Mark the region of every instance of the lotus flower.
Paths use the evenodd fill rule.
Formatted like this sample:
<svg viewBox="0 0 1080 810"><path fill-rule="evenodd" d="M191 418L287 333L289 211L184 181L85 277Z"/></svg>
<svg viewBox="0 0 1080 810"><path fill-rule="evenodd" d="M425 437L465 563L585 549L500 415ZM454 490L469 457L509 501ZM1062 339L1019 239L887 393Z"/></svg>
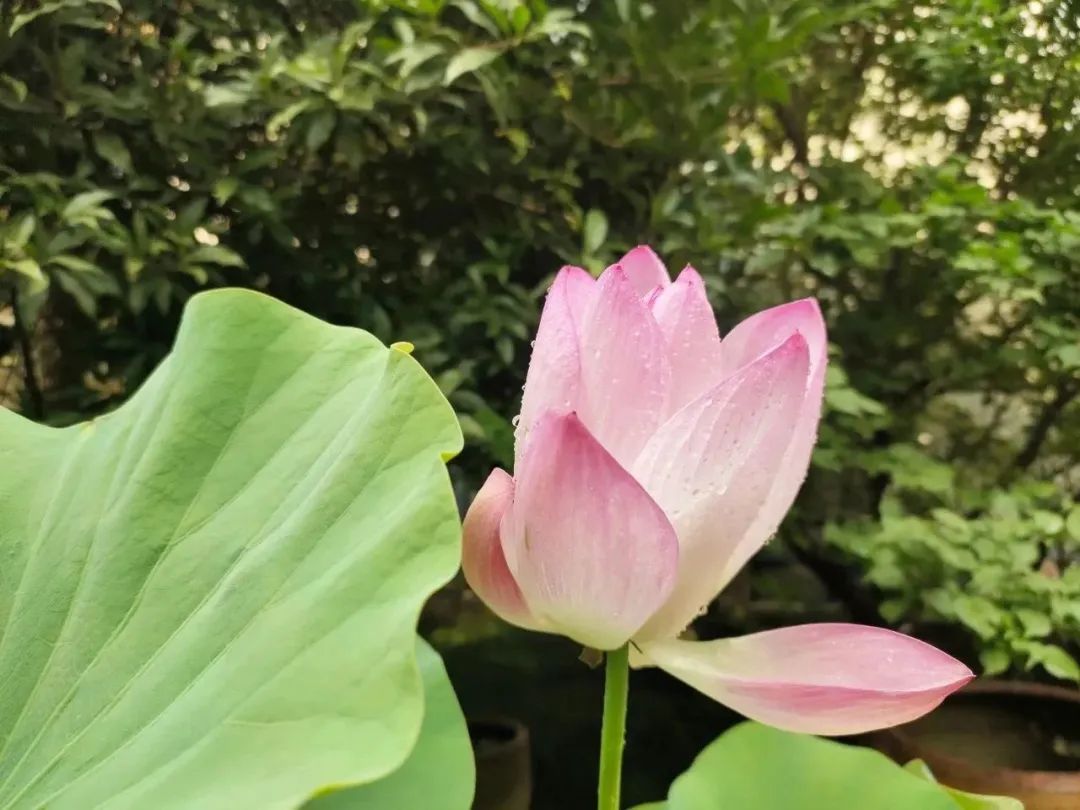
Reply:
<svg viewBox="0 0 1080 810"><path fill-rule="evenodd" d="M548 293L530 363L517 432L514 476L494 469L464 519L464 571L471 588L498 616L522 628L560 634L598 650L615 650L630 642L638 663L660 667L709 696L754 719L789 730L823 734L856 733L908 721L926 713L973 676L964 665L931 646L890 630L846 624L812 624L706 642L680 640L679 635L775 531L794 499L807 470L821 410L827 354L825 325L814 299L796 301L750 316L721 339L700 275L688 266L673 283L658 256L645 246L634 249L595 280L581 268L562 268Z"/></svg>

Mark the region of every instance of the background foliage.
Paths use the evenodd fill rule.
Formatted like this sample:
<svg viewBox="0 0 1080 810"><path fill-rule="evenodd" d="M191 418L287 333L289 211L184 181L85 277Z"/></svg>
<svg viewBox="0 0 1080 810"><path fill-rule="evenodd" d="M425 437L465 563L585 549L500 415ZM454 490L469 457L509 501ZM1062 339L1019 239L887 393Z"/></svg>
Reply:
<svg viewBox="0 0 1080 810"><path fill-rule="evenodd" d="M710 619L724 626L768 624L781 593L782 610L812 616L814 598L793 597L785 573L792 561L852 618L914 629L994 673L1030 670L1076 681L1080 636L1080 469L1080 273L1079 31L1075 6L1066 0L1015 3L1004 0L686 0L559 3L536 0L276 0L255 4L223 0L15 0L0 6L0 344L9 401L40 419L59 423L114 407L131 392L170 345L182 303L196 290L228 283L263 289L325 319L364 326L386 340L409 339L459 411L470 443L456 470L465 497L492 463L507 462L531 333L545 285L559 265L572 261L596 270L634 244L651 241L675 267L691 261L704 273L723 326L760 307L812 293L823 303L834 344L826 417L811 477L796 511L749 581L734 589Z"/></svg>

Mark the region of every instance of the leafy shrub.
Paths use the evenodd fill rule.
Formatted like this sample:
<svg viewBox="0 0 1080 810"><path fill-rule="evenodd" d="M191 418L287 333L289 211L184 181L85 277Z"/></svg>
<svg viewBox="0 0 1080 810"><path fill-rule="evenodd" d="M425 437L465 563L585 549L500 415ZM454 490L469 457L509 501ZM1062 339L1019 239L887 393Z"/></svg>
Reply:
<svg viewBox="0 0 1080 810"><path fill-rule="evenodd" d="M880 521L858 521L830 528L829 540L865 560L868 579L888 597L881 604L881 613L888 621L945 622L962 626L976 639L985 673L991 675L1011 669L1025 671L1039 666L1058 678L1080 681L1080 665L1056 640L1074 647L1080 640L1080 568L1073 563L1080 548L1080 506L1063 503L1061 494L1045 484L1021 486L986 493L950 492L945 504L922 511L909 511L901 486L884 497Z"/></svg>

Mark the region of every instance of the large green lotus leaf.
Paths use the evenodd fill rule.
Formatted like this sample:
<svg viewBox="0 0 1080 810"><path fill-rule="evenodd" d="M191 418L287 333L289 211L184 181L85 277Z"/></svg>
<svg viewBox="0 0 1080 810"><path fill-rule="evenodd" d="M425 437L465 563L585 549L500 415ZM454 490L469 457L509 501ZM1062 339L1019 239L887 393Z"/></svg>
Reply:
<svg viewBox="0 0 1080 810"><path fill-rule="evenodd" d="M417 737L422 715L422 686L415 656L415 624L422 601L457 569L460 530L444 461L461 447L454 414L429 378L411 358L358 330L331 326L259 294L228 289L195 297L187 308L173 351L132 399L111 415L66 429L45 428L0 410L0 807L5 810L294 809L324 785L364 784L380 779L404 762Z"/></svg>
<svg viewBox="0 0 1080 810"><path fill-rule="evenodd" d="M419 739L405 763L386 778L368 785L349 788L316 798L304 806L304 810L469 810L474 795L475 767L466 723L440 658L426 643L419 641L417 653L424 685L425 708Z"/></svg>
<svg viewBox="0 0 1080 810"><path fill-rule="evenodd" d="M1023 803L1014 798L1001 796L989 796L970 793L946 786L941 784L942 789L954 800L959 810L1024 810ZM906 770L930 782L937 783L937 779L923 760L915 759L904 766Z"/></svg>
<svg viewBox="0 0 1080 810"><path fill-rule="evenodd" d="M836 810L850 807L869 810L958 810L958 805L941 787L906 771L878 752L805 735L795 734L748 722L731 729L707 747L672 785L664 810L716 810L721 807L742 810Z"/></svg>

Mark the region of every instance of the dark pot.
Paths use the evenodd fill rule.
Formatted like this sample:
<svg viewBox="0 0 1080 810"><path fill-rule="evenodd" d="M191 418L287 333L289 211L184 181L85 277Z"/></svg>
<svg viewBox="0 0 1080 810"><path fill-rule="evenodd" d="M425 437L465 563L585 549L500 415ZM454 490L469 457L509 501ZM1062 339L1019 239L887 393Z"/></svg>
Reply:
<svg viewBox="0 0 1080 810"><path fill-rule="evenodd" d="M518 721L504 718L469 720L468 725L476 762L476 793L472 810L530 810L532 783L530 746L528 729Z"/></svg>
<svg viewBox="0 0 1080 810"><path fill-rule="evenodd" d="M1071 688L1019 682L980 680L970 684L930 714L911 723L871 735L870 743L902 764L916 758L924 760L940 783L978 794L1011 796L1022 801L1026 810L1078 810L1080 806L1080 691Z"/></svg>

